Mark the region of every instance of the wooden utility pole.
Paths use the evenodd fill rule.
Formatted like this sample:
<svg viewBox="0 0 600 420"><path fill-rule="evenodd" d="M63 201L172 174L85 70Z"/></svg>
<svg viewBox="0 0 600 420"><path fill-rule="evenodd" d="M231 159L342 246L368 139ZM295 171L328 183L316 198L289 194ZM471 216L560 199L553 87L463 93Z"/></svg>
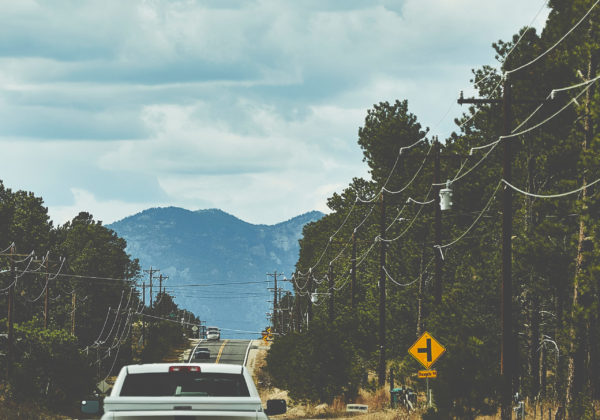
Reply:
<svg viewBox="0 0 600 420"><path fill-rule="evenodd" d="M145 346L145 322L144 318L143 313L142 314L142 345ZM142 285L142 291L143 289L142 298L143 303L142 307L142 313L145 307L145 300L146 302L145 295L145 282L143 282Z"/></svg>
<svg viewBox="0 0 600 420"><path fill-rule="evenodd" d="M75 291L73 291L72 298L72 308L71 319L72 323L71 328L71 335L75 336L75 330L76 302L77 298L75 297L77 296Z"/></svg>
<svg viewBox="0 0 600 420"><path fill-rule="evenodd" d="M512 419L512 398L513 390L512 383L515 372L514 335L512 321L512 188L504 188L502 199L503 208L502 229L502 279L501 318L502 340L501 363L502 386L501 397L501 419L506 420ZM510 78L506 76L504 83L503 101L504 135L511 135L511 107L512 96ZM512 183L512 152L510 139L503 139L503 177L507 182Z"/></svg>
<svg viewBox="0 0 600 420"><path fill-rule="evenodd" d="M13 327L14 295L15 269L14 264L14 260L15 248L13 244L10 249L10 279L11 283L9 287L8 294L8 304L7 325L8 329L7 344L7 374L10 375L12 364L12 360L14 333Z"/></svg>
<svg viewBox="0 0 600 420"><path fill-rule="evenodd" d="M435 244L441 244L441 216L440 197L439 193L441 189L440 182L440 144L436 135L434 143L434 182L435 186L434 189L435 205L434 203L435 211ZM442 261L441 254L437 248L435 251L435 273L434 296L436 305L441 304L442 298L442 273L441 275Z"/></svg>
<svg viewBox="0 0 600 420"><path fill-rule="evenodd" d="M44 302L44 329L48 329L48 322L49 300L49 279L48 266L49 254L48 257L45 262L45 266L46 272L45 278L46 282Z"/></svg>
<svg viewBox="0 0 600 420"><path fill-rule="evenodd" d="M334 279L333 268L331 263L329 263L328 276L328 280L329 296L328 311L329 321L332 325L334 318Z"/></svg>
<svg viewBox="0 0 600 420"><path fill-rule="evenodd" d="M423 293L422 295L423 285L423 274L424 266L423 268L425 253L425 246L423 243L420 265L419 281L418 296L418 308L417 315L416 336L418 339L421 335L422 315L422 301Z"/></svg>
<svg viewBox="0 0 600 420"><path fill-rule="evenodd" d="M356 308L356 296L357 292L356 287L357 289L356 278L356 271L357 267L356 260L357 242L356 235L356 228L352 235L352 254L351 261L352 265L351 272L351 294L352 292L351 301L351 306L353 313Z"/></svg>
<svg viewBox="0 0 600 420"><path fill-rule="evenodd" d="M502 220L502 261L501 296L501 386L500 399L502 420L510 420L512 415L512 383L515 373L514 334L512 326L512 254L511 250L512 220L512 188L504 188L502 198L503 213ZM503 136L511 135L511 110L512 102L511 84L507 74L504 81L503 97L501 100L493 99L464 99L461 94L458 104L503 104ZM503 145L503 178L508 182L512 182L511 169L512 154L510 138L505 138L501 141ZM541 102L539 101L518 101L522 102Z"/></svg>
<svg viewBox="0 0 600 420"><path fill-rule="evenodd" d="M162 289L162 284L163 280L166 280L170 277L166 276L163 276L161 273L159 276L159 295L165 292Z"/></svg>
<svg viewBox="0 0 600 420"><path fill-rule="evenodd" d="M278 319L277 315L278 307L278 293L277 276L278 274L275 269L274 273L267 273L267 276L273 277L274 281L273 296L273 314L271 319L272 323L273 332L279 332ZM284 273L279 273L281 275Z"/></svg>
<svg viewBox="0 0 600 420"><path fill-rule="evenodd" d="M312 301L313 279L312 274L312 268L309 268L309 272L308 274L309 278L308 283L309 283L308 296L307 320L307 328L308 330L308 325L311 323L313 314L312 307L313 304Z"/></svg>
<svg viewBox="0 0 600 420"><path fill-rule="evenodd" d="M274 285L273 306L273 315L272 319L273 327L273 332L278 332L277 317L278 300L277 289L278 289L277 284L277 271L275 271L273 276L274 280Z"/></svg>
<svg viewBox="0 0 600 420"><path fill-rule="evenodd" d="M161 296L165 293L162 287L163 280L166 280L170 277L166 276L163 276L161 273L159 276L159 292L157 296L158 296L161 301L164 296ZM159 315L162 315L162 313L159 313Z"/></svg>
<svg viewBox="0 0 600 420"><path fill-rule="evenodd" d="M155 269L151 266L149 270L144 270L144 272L149 273L149 293L150 309L152 309L153 305L152 287L153 283L152 282L154 273L160 272L160 270L159 269Z"/></svg>
<svg viewBox="0 0 600 420"><path fill-rule="evenodd" d="M385 200L383 190L381 196L380 244L381 242L380 255L380 272L379 289L380 293L379 300L379 360L377 373L378 375L378 383L380 387L384 386L386 378L386 332L385 328L386 306L386 276L385 271L386 249L386 243L383 239L385 238L386 225Z"/></svg>
<svg viewBox="0 0 600 420"><path fill-rule="evenodd" d="M279 324L279 330L280 334L284 332L285 328L284 320L285 322L284 310L282 307L282 293L283 289L279 287L278 292L278 297L279 307L278 309L280 317Z"/></svg>

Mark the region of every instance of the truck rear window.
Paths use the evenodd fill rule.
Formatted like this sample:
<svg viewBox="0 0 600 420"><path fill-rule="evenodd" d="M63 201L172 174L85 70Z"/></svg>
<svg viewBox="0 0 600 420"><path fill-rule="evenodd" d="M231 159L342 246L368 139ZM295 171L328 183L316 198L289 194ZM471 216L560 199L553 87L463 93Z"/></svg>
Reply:
<svg viewBox="0 0 600 420"><path fill-rule="evenodd" d="M187 372L183 373L152 373L130 374L126 376L120 396L213 396L226 397L249 396L249 392L242 374L207 373L197 372Z"/></svg>

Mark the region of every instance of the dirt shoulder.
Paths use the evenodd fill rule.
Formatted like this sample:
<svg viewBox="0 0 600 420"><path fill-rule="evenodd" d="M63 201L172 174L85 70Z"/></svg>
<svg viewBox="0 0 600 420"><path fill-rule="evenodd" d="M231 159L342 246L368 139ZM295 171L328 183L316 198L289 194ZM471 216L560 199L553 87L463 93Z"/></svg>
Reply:
<svg viewBox="0 0 600 420"><path fill-rule="evenodd" d="M300 403L290 399L287 392L272 386L269 376L263 369L266 364L265 358L269 349L269 344L265 344L262 340L253 340L246 365L254 380L264 406L268 399L285 399L289 409L286 414L274 418L279 419L305 419L328 418L360 420L381 420L404 419L411 420L420 418L420 414L413 414L409 415L406 411L389 409L389 394L383 390L377 393L361 392L354 403L368 405L371 412L365 413L346 413L346 404L340 400L334 401L331 405L325 404L310 404Z"/></svg>

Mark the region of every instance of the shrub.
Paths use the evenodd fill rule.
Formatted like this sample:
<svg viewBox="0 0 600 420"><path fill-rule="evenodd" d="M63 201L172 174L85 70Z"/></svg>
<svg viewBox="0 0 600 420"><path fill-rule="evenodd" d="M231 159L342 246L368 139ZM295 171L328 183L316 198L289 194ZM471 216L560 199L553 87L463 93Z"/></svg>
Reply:
<svg viewBox="0 0 600 420"><path fill-rule="evenodd" d="M95 383L94 373L89 361L83 352L78 349L77 339L64 330L47 330L35 325L39 322L35 319L27 323L14 326L15 336L13 359L8 378L9 385L14 398L18 400L34 399L54 408L63 408L84 397L94 389Z"/></svg>
<svg viewBox="0 0 600 420"><path fill-rule="evenodd" d="M289 390L290 398L315 402L330 402L337 396L342 395L348 400L356 395L361 376L360 364L354 348L345 335L339 329L330 327L326 322L314 321L309 331L301 333L293 333L277 338L272 345L267 357L267 370L273 380L273 384L280 388Z"/></svg>

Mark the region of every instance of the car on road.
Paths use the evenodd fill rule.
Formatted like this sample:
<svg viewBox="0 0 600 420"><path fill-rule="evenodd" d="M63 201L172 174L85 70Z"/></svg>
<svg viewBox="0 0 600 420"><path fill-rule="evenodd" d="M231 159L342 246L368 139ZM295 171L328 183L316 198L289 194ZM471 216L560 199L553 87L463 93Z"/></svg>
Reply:
<svg viewBox="0 0 600 420"><path fill-rule="evenodd" d="M84 414L98 414L104 412L102 420L132 420L151 419L160 420L177 419L268 420L268 416L283 414L287 411L286 400L268 400L264 409L260 397L250 374L244 366L227 364L195 363L159 363L124 366L120 371L110 395L101 400L96 398L82 401L81 409Z"/></svg>
<svg viewBox="0 0 600 420"><path fill-rule="evenodd" d="M217 327L207 327L207 334L206 339L209 340L220 340L220 329Z"/></svg>
<svg viewBox="0 0 600 420"><path fill-rule="evenodd" d="M210 351L208 348L204 347L197 347L194 351L193 359L210 359Z"/></svg>

